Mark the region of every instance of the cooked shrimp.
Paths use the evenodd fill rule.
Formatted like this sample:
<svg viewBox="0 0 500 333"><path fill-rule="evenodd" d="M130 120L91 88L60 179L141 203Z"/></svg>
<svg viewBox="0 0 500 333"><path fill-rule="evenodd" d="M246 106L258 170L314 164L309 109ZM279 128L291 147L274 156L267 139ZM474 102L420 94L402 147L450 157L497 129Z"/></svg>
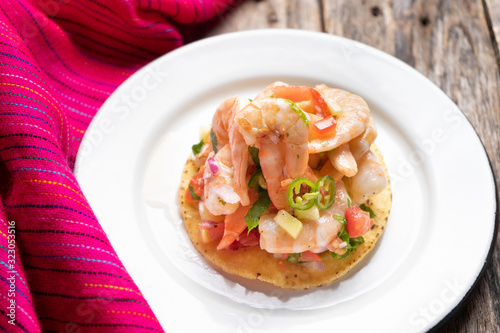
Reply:
<svg viewBox="0 0 500 333"><path fill-rule="evenodd" d="M207 209L212 215L233 214L240 205L240 198L234 189L234 173L232 165L230 149L228 143L213 157L217 166L218 170L215 174L211 174L211 169L209 165L207 165L212 157L213 151L209 156L205 165L205 172L204 201Z"/></svg>
<svg viewBox="0 0 500 333"><path fill-rule="evenodd" d="M308 179L315 183L317 182L319 178L309 166L308 167L303 177ZM293 179L287 178L280 182L281 183L280 191L286 192L289 186L293 181Z"/></svg>
<svg viewBox="0 0 500 333"><path fill-rule="evenodd" d="M374 122L372 118L373 117L369 117L365 131L359 136L350 141L349 144L350 150L355 160L357 160L363 155L370 150L370 146L374 141L377 136L377 130Z"/></svg>
<svg viewBox="0 0 500 333"><path fill-rule="evenodd" d="M322 167L319 173L320 176L330 175L335 181L339 181L344 175L334 167L333 166L330 160L327 160L325 164Z"/></svg>
<svg viewBox="0 0 500 333"><path fill-rule="evenodd" d="M273 92L272 89L277 86L288 86L288 84L280 81L277 81L267 86L265 89L255 96L254 100L255 100L263 98L271 97L273 96Z"/></svg>
<svg viewBox="0 0 500 333"><path fill-rule="evenodd" d="M237 210L233 213L225 216L224 221L224 233L222 238L217 248L219 250L225 249L235 241L239 236L247 227L247 225L244 219L250 208L252 204L256 201L258 197L256 191L250 191L250 204L246 206L240 205Z"/></svg>
<svg viewBox="0 0 500 333"><path fill-rule="evenodd" d="M259 157L262 170L266 182L268 194L275 207L279 209L286 209L288 206L288 202L286 196L286 189L281 188L281 183L284 178L283 172L285 165L285 146L283 142L272 143L274 142L268 137L263 137L259 143L260 148L259 151Z"/></svg>
<svg viewBox="0 0 500 333"><path fill-rule="evenodd" d="M350 198L344 183L342 180L336 181L336 191L334 204L325 211L328 213L333 215L337 215L345 218L345 212L349 205Z"/></svg>
<svg viewBox="0 0 500 333"><path fill-rule="evenodd" d="M240 196L242 205L248 205L249 201L246 177L249 155L248 148L242 136L234 122L234 114L249 104L249 99L240 96L227 99L218 106L212 121L212 128L217 138L218 147L222 147L228 143L230 147L232 163L234 171L234 186L235 192Z"/></svg>
<svg viewBox="0 0 500 333"><path fill-rule="evenodd" d="M262 170L267 183L269 195L274 205L279 209L284 209L288 207L288 203L278 191L278 186L284 178L295 178L303 176L308 166L308 127L299 114L294 111L289 103L283 99L263 98L254 101L235 114L234 120L247 145L258 147Z"/></svg>
<svg viewBox="0 0 500 333"><path fill-rule="evenodd" d="M348 177L352 177L356 174L358 170L356 161L350 150L350 147L348 143L344 143L332 152L328 154L329 159L334 167L343 174Z"/></svg>
<svg viewBox="0 0 500 333"><path fill-rule="evenodd" d="M225 100L218 106L214 115L212 119L212 130L217 138L217 144L218 148L225 146L229 141L228 132L229 124L232 120L234 116L231 111L232 111L234 104L236 100L236 97L230 97Z"/></svg>
<svg viewBox="0 0 500 333"><path fill-rule="evenodd" d="M360 135L365 131L367 121L370 115L370 110L367 104L361 97L343 90L331 88L324 85L319 85L315 87L327 100L332 100L342 108L342 114L337 117L336 135L326 140L316 139L309 141L309 153L315 153L327 151L334 149Z"/></svg>
<svg viewBox="0 0 500 333"><path fill-rule="evenodd" d="M221 250L225 249L234 242L237 238L247 227L244 218L251 206L242 206L240 205L237 210L233 213L225 216L224 223L224 234L220 242L217 247L217 250Z"/></svg>
<svg viewBox="0 0 500 333"><path fill-rule="evenodd" d="M326 102L319 92L312 88L305 86L283 86L277 85L272 88L273 97L287 99L299 104L303 110L311 114L319 114L322 118L330 114L329 108Z"/></svg>
<svg viewBox="0 0 500 333"><path fill-rule="evenodd" d="M361 203L365 201L367 197L378 193L384 189L387 184L387 181L382 167L375 154L370 150L362 156L358 162L358 172L355 176L350 178L349 189L353 199L357 203Z"/></svg>
<svg viewBox="0 0 500 333"><path fill-rule="evenodd" d="M262 216L259 221L260 243L261 248L271 253L300 253L305 251L309 251L319 253L329 249L335 250L339 248L338 233L341 229L341 224L332 215L345 216L345 210L348 206L347 198L348 194L342 181L338 181L337 186L336 195L334 204L327 210L320 211L320 219L316 221L308 220L302 221L304 227L295 240L274 221L275 214L267 214Z"/></svg>
<svg viewBox="0 0 500 333"><path fill-rule="evenodd" d="M196 167L200 167L204 165L209 154L212 151L210 139L206 140L208 141L202 148L200 152L200 153L195 156L193 161Z"/></svg>
<svg viewBox="0 0 500 333"><path fill-rule="evenodd" d="M274 221L275 214L268 214L261 216L259 221L260 243L260 248L270 253L299 253L309 251L316 253L324 252L330 244L338 237L338 233L341 229L341 225L332 215L322 211L319 219L315 221L311 220L303 221L303 228L295 240L281 227Z"/></svg>
<svg viewBox="0 0 500 333"><path fill-rule="evenodd" d="M247 144L250 145L257 145L262 137L268 136L274 144L281 140L285 145L285 154L286 172L289 177L294 178L302 176L307 169L308 161L308 127L299 114L294 111L289 103L282 99L264 98L253 102L239 112L235 116L235 121Z"/></svg>
<svg viewBox="0 0 500 333"><path fill-rule="evenodd" d="M209 210L206 208L204 200L200 200L199 203L199 210L201 221L203 221L224 222L225 215L219 215L218 216L211 214Z"/></svg>

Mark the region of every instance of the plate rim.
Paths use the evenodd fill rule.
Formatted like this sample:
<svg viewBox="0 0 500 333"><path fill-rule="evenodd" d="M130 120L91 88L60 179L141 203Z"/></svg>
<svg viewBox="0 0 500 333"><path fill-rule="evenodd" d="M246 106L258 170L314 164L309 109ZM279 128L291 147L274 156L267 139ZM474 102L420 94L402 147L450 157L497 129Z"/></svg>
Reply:
<svg viewBox="0 0 500 333"><path fill-rule="evenodd" d="M264 35L300 35L308 37L331 39L335 39L340 43L344 42L361 47L396 66L426 82L426 84L456 107L468 122L481 145L484 153L488 161L490 173L495 193L493 234L491 236L490 246L481 269L469 289L455 306L432 327L428 329L433 332L442 327L469 303L473 293L482 278L483 278L487 268L492 259L495 247L497 242L500 219L498 202L499 198L499 190L491 159L478 132L467 116L449 96L436 84L415 68L394 56L367 44L344 37L324 32L310 31L298 29L278 29L259 29L231 32L209 37L187 44L161 56L150 62L145 65L122 82L106 99L94 116L88 126L82 138L75 158L74 169L74 174L77 180L82 161L86 158L80 154L84 143L88 141L93 129L98 127L98 122L103 116L105 109L109 108L110 101L119 96L136 77L141 77L148 68L184 52L188 52L192 49L203 48L204 46L240 37Z"/></svg>

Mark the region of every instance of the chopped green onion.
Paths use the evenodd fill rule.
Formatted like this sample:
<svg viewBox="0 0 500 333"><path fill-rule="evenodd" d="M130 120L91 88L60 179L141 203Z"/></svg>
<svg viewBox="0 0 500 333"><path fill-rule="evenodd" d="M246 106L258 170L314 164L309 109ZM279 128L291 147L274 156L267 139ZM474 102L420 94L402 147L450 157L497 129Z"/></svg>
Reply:
<svg viewBox="0 0 500 333"><path fill-rule="evenodd" d="M244 218L248 228L248 233L253 229L258 226L259 220L262 214L270 208L271 201L268 195L267 191L260 191L259 196L256 202L252 206Z"/></svg>
<svg viewBox="0 0 500 333"><path fill-rule="evenodd" d="M316 203L319 208L324 210L330 208L333 204L335 200L336 186L335 181L329 174L324 176L320 177L316 183L316 186L319 193Z"/></svg>
<svg viewBox="0 0 500 333"><path fill-rule="evenodd" d="M304 123L309 127L309 122L304 112L305 111L302 111L298 105L290 100L286 99L283 100L288 103L294 112L297 113Z"/></svg>
<svg viewBox="0 0 500 333"><path fill-rule="evenodd" d="M375 216L375 214L372 209L364 204L361 204L359 207L364 211L368 212L370 214L370 218L373 219Z"/></svg>
<svg viewBox="0 0 500 333"><path fill-rule="evenodd" d="M199 200L202 198L196 194L192 185L189 185L188 187L191 197L195 200Z"/></svg>
<svg viewBox="0 0 500 333"><path fill-rule="evenodd" d="M260 168L260 160L258 154L259 156L259 150L257 147L253 146L249 146L248 149L249 152L251 156L253 161L257 168Z"/></svg>
<svg viewBox="0 0 500 333"><path fill-rule="evenodd" d="M349 206L350 208L352 203L349 197L347 197L348 208Z"/></svg>
<svg viewBox="0 0 500 333"><path fill-rule="evenodd" d="M340 223L344 225L346 224L346 218L344 217L342 217L338 215L333 215L334 218Z"/></svg>
<svg viewBox="0 0 500 333"><path fill-rule="evenodd" d="M297 178L290 184L287 190L287 199L290 206L295 209L300 210L307 210L313 206L319 193L316 188L316 186L313 182L306 178ZM308 192L303 193L304 190Z"/></svg>
<svg viewBox="0 0 500 333"><path fill-rule="evenodd" d="M218 151L217 146L217 138L212 128L210 132L210 137L212 144L213 151L217 154Z"/></svg>
<svg viewBox="0 0 500 333"><path fill-rule="evenodd" d="M202 149L205 144L204 140L202 139L198 144L194 144L192 147L193 154L196 156L200 153Z"/></svg>

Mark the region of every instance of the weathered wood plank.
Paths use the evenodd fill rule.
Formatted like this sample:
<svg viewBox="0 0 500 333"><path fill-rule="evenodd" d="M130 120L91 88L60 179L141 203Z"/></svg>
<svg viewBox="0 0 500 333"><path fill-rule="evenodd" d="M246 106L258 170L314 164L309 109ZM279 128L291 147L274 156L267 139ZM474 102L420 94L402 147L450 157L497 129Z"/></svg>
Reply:
<svg viewBox="0 0 500 333"><path fill-rule="evenodd" d="M262 0L258 1L253 0L249 1L237 1L225 14L220 25L207 34L211 36L229 32L255 29L270 28L294 28L315 31L322 31L322 20L320 6L318 0Z"/></svg>
<svg viewBox="0 0 500 333"><path fill-rule="evenodd" d="M492 27L493 32L497 45L500 43L500 0L484 0L486 7L490 20ZM498 57L498 52L497 54L497 59Z"/></svg>
<svg viewBox="0 0 500 333"><path fill-rule="evenodd" d="M324 0L325 27L327 32L337 34L363 42L394 55L417 69L439 86L453 99L469 119L481 138L490 157L497 181L500 168L499 139L500 117L500 93L499 72L482 2L473 0L465 1L388 1L378 0L356 1L334 1ZM499 245L497 245L493 261L477 289L472 295L470 303L451 321L440 330L443 332L500 332L500 288ZM488 0L498 7L499 0ZM500 12L496 8L495 15L500 17ZM497 37L499 25L496 23Z"/></svg>

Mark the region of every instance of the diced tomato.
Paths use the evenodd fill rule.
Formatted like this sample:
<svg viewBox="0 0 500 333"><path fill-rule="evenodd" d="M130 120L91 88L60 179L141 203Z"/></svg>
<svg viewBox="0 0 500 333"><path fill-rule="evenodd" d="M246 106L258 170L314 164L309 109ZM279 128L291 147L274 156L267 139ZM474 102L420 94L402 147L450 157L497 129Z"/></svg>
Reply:
<svg viewBox="0 0 500 333"><path fill-rule="evenodd" d="M330 112L327 103L318 91L312 88L310 88L312 103L316 111L316 113L321 113L325 117L330 114Z"/></svg>
<svg viewBox="0 0 500 333"><path fill-rule="evenodd" d="M202 242L207 243L221 239L223 235L224 231L224 223L222 222L217 223L212 221L201 221L198 226L200 231L200 237L202 241Z"/></svg>
<svg viewBox="0 0 500 333"><path fill-rule="evenodd" d="M357 206L352 206L347 208L345 213L347 222L346 227L350 238L358 237L364 235L370 228L373 222L370 218L370 214L364 211Z"/></svg>
<svg viewBox="0 0 500 333"><path fill-rule="evenodd" d="M204 167L201 167L198 173L194 175L189 184L190 185L192 186L195 193L197 195L200 197L204 196L203 195L204 189L204 181L203 179ZM195 201L192 197L190 192L188 187L188 189L186 189L186 199L190 201Z"/></svg>
<svg viewBox="0 0 500 333"><path fill-rule="evenodd" d="M223 249L225 250L234 251L236 251L242 248L254 246L258 246L259 245L260 235L257 229L253 229L248 235L248 232L246 228L238 237L238 240L236 240Z"/></svg>
<svg viewBox="0 0 500 333"><path fill-rule="evenodd" d="M259 245L259 241L260 235L257 229L256 229L251 230L249 234L247 230L246 230L239 235L239 239L238 241L241 245L243 247L255 246Z"/></svg>
<svg viewBox="0 0 500 333"><path fill-rule="evenodd" d="M336 132L336 126L337 124L335 120L332 116L329 116L313 123L313 126L310 126L310 134L309 134L311 139L325 139L330 138L334 136Z"/></svg>
<svg viewBox="0 0 500 333"><path fill-rule="evenodd" d="M326 102L318 91L312 88L304 86L276 86L272 88L273 96L276 98L282 98L290 100L295 103L299 103L305 101L310 101L315 114L322 114L324 117L330 114L327 103Z"/></svg>
<svg viewBox="0 0 500 333"><path fill-rule="evenodd" d="M299 261L322 261L321 257L317 254L310 251L306 251L306 252L301 253Z"/></svg>

